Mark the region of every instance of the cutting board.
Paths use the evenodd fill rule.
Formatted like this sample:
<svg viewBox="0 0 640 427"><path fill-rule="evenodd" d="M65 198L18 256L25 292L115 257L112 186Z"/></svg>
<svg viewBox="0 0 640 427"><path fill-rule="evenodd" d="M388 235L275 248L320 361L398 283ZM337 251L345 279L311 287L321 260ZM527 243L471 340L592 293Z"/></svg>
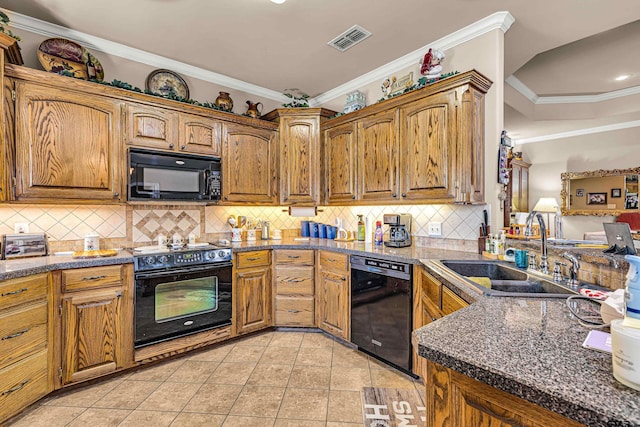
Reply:
<svg viewBox="0 0 640 427"><path fill-rule="evenodd" d="M72 257L77 258L85 258L106 257L115 256L117 253L117 251L112 249L108 249L106 250L98 250L82 251L78 251L73 253Z"/></svg>

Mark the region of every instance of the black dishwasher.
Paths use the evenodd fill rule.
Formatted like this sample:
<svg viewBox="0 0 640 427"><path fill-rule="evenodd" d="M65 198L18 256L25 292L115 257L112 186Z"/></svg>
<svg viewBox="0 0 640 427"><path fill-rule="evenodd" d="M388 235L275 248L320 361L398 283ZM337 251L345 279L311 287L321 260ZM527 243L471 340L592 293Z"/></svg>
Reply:
<svg viewBox="0 0 640 427"><path fill-rule="evenodd" d="M350 259L351 263L351 342L357 345L359 349L393 366L411 374L412 289L412 268L411 264L351 255Z"/></svg>

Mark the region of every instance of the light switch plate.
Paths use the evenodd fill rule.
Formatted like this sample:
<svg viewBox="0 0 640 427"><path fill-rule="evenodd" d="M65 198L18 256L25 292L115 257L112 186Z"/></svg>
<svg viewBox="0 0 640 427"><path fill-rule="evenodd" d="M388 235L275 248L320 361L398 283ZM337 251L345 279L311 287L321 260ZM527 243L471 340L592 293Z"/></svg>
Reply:
<svg viewBox="0 0 640 427"><path fill-rule="evenodd" d="M431 236L442 236L442 223L440 222L429 222L428 225L428 235Z"/></svg>
<svg viewBox="0 0 640 427"><path fill-rule="evenodd" d="M18 234L23 233L29 233L29 224L27 223L14 223L14 233Z"/></svg>

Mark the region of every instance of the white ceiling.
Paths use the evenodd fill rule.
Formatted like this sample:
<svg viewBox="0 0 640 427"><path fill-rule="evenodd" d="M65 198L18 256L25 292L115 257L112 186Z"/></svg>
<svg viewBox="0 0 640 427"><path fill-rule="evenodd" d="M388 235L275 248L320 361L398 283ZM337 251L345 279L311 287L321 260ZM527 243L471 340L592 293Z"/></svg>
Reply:
<svg viewBox="0 0 640 427"><path fill-rule="evenodd" d="M509 11L516 21L505 35L505 76L512 76L505 87L505 126L518 140L576 128L640 119L640 103L633 87L640 87L640 6L637 0L447 0L397 0L393 2L378 0L289 0L280 6L266 0L113 0L106 2L79 0L0 0L2 8L228 76L280 93L285 89L295 87L315 97L498 11ZM328 46L327 42L356 23L374 34L362 43L342 53ZM600 101L592 95L614 93L622 89L628 90L612 100ZM618 83L613 78L622 73L632 74L628 80ZM575 100L581 101L582 107L574 108ZM574 98L588 94L591 98Z"/></svg>

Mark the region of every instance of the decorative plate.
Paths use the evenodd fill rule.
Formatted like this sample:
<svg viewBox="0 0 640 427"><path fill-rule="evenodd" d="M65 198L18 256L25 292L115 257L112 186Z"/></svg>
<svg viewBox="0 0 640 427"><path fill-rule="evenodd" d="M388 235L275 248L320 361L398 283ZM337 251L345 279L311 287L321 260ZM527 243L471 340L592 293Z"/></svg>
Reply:
<svg viewBox="0 0 640 427"><path fill-rule="evenodd" d="M73 73L75 77L89 80L89 74L87 64L91 63L95 72L95 78L102 81L104 77L104 71L101 64L96 57L87 50L77 43L63 38L52 38L43 41L39 46L37 53L38 59L45 70L50 72L59 73L64 70L68 72Z"/></svg>
<svg viewBox="0 0 640 427"><path fill-rule="evenodd" d="M189 90L187 85L183 78L176 73L165 69L159 69L151 72L146 79L146 89L152 92L158 93L166 96L172 93L184 99L189 99Z"/></svg>

